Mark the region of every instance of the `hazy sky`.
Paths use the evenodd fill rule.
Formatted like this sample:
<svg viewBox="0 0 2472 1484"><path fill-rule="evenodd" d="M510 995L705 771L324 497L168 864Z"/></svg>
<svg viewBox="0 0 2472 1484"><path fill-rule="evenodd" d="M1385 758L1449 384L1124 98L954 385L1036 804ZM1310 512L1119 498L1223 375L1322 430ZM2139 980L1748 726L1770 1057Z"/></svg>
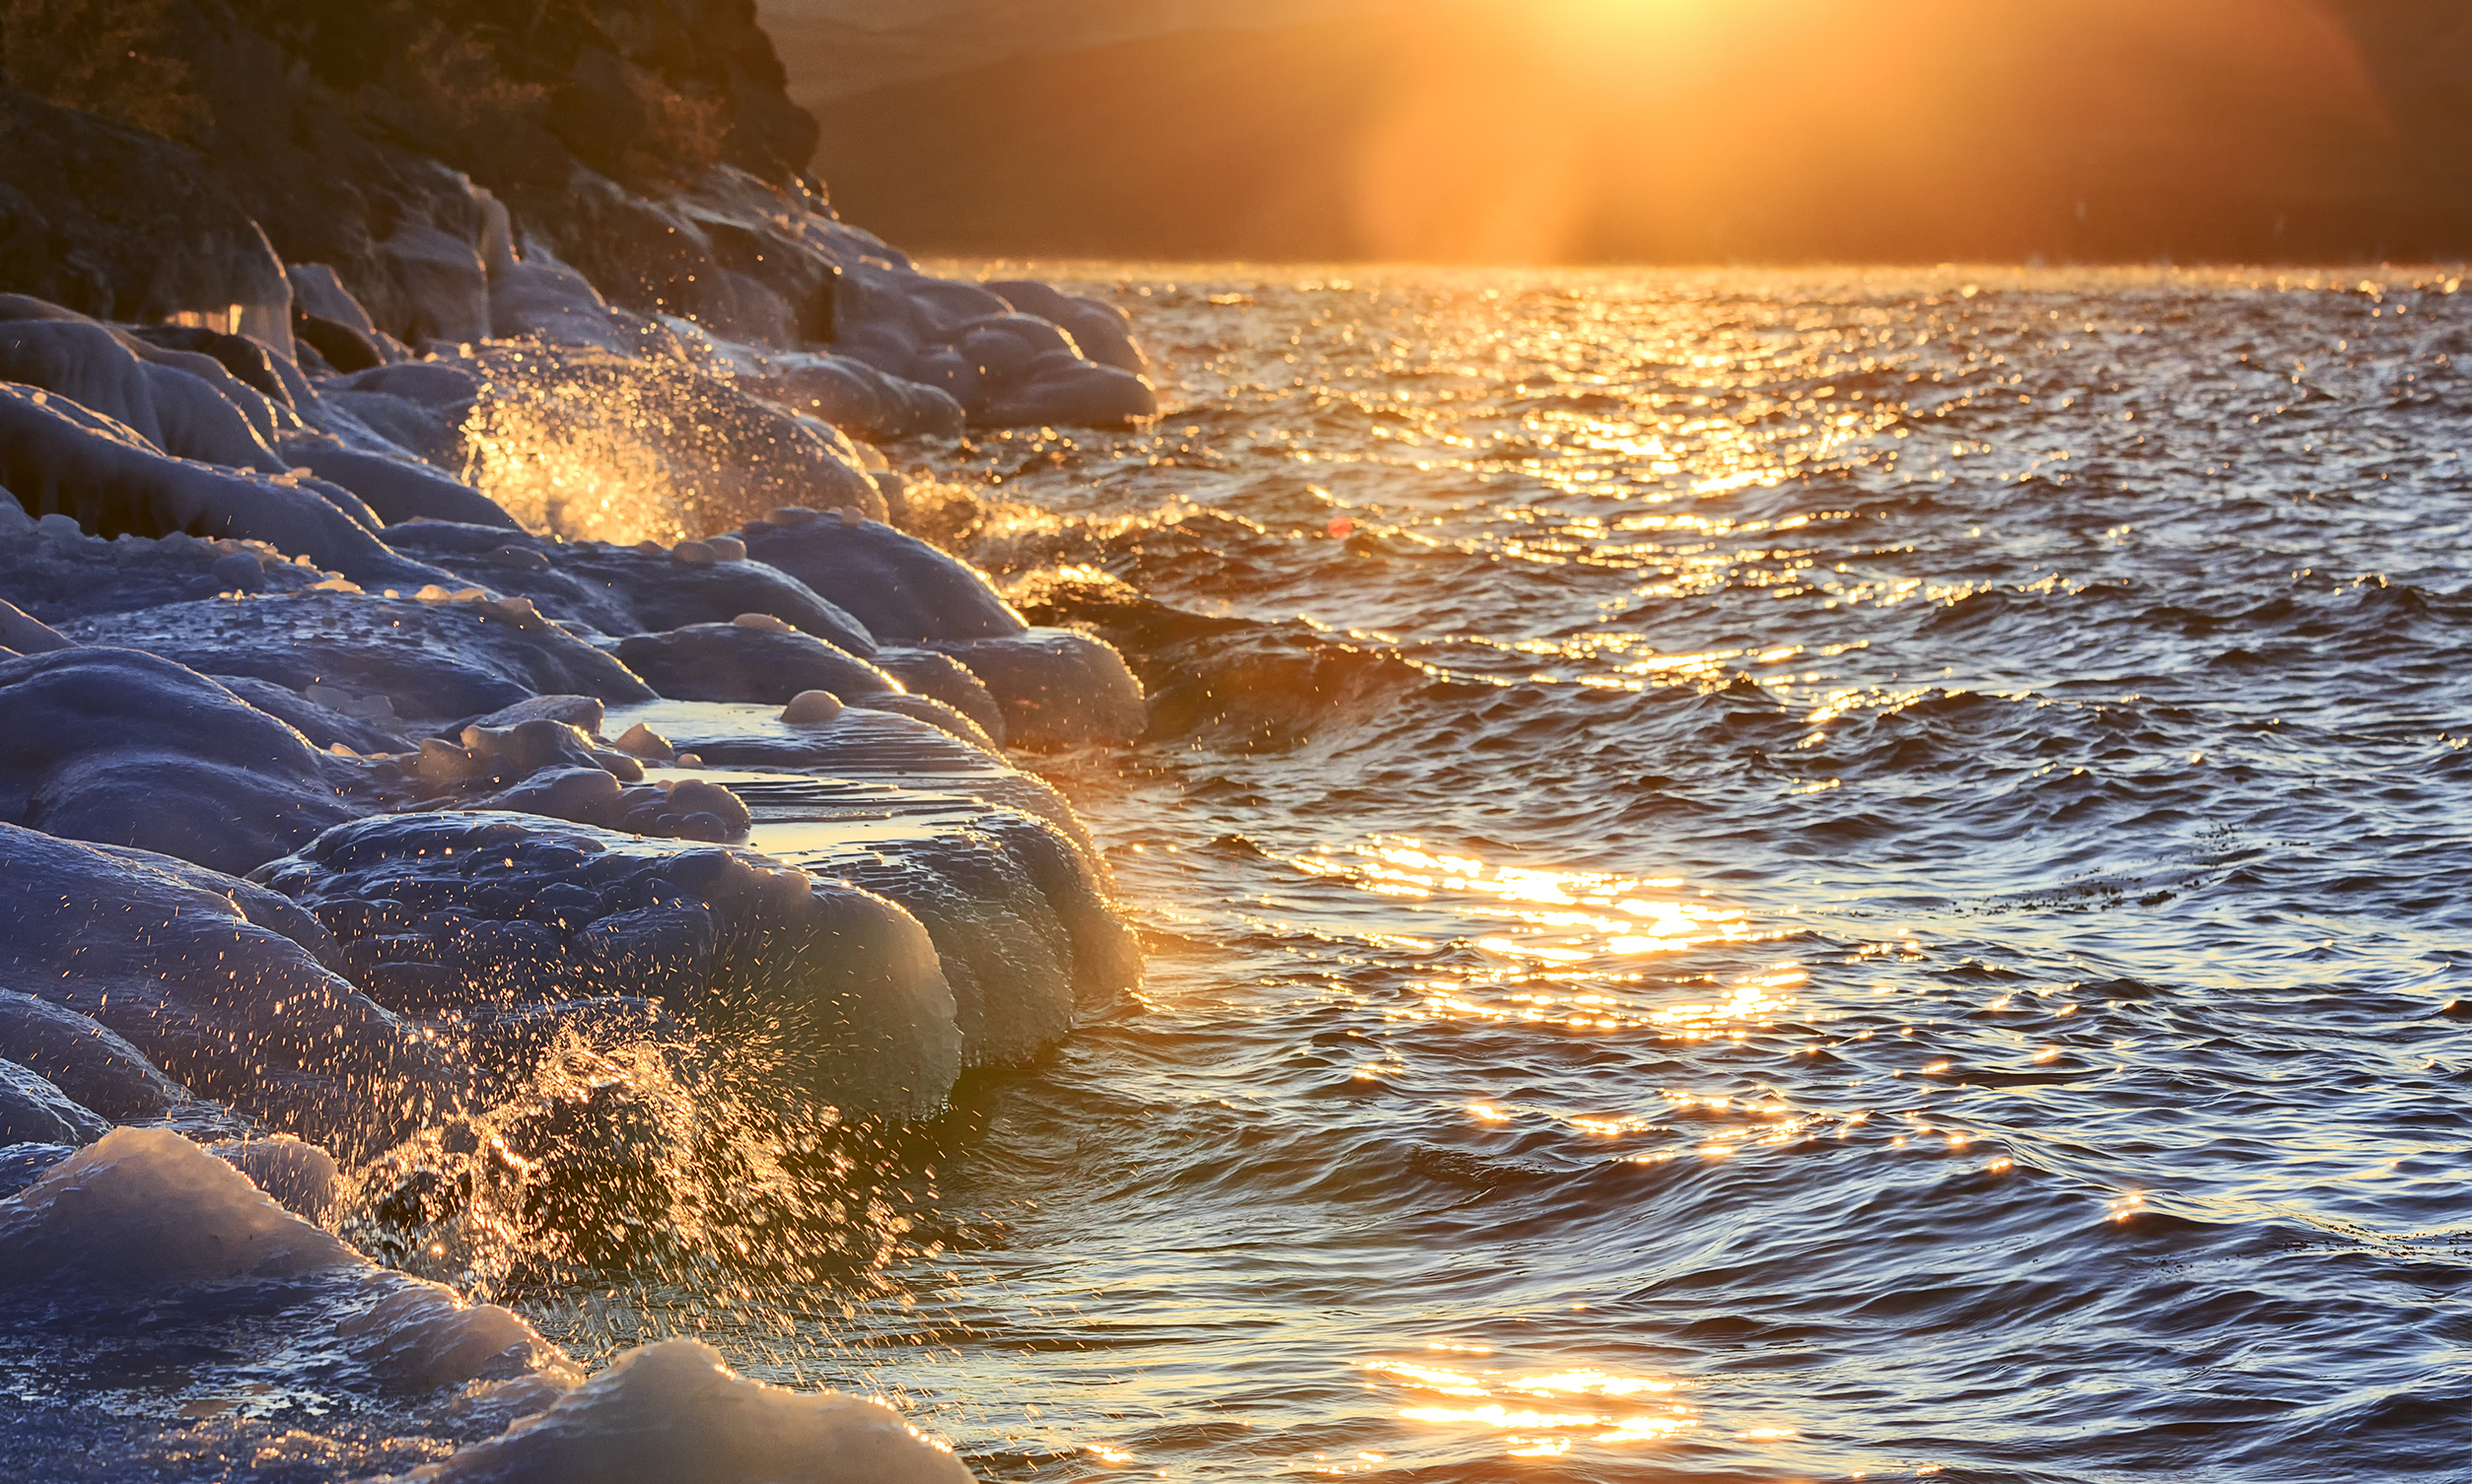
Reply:
<svg viewBox="0 0 2472 1484"><path fill-rule="evenodd" d="M758 0L759 14L791 72L793 96L824 98L1016 56L1059 51L1204 26L1274 26L1308 17L1394 7L1404 0Z"/></svg>
<svg viewBox="0 0 2472 1484"><path fill-rule="evenodd" d="M2145 259L2168 255L2280 260L2448 253L2472 236L2472 11L2466 0L762 0L798 99L824 124L818 166L843 206L908 243L975 250L1474 262Z"/></svg>

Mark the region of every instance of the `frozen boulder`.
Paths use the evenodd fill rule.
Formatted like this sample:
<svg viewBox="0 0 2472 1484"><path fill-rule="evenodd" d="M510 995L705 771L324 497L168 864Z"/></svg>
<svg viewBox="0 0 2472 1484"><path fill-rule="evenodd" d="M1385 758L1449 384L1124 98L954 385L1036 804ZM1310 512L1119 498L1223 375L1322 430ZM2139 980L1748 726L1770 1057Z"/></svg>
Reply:
<svg viewBox="0 0 2472 1484"><path fill-rule="evenodd" d="M196 1343L211 1334L227 1345L239 1318L249 1332L289 1329L288 1342L321 1354L316 1385L332 1392L321 1411L356 1393L371 1398L464 1387L470 1402L485 1404L515 1382L540 1405L572 1383L576 1374L564 1355L506 1308L466 1304L447 1288L375 1267L338 1237L287 1210L230 1162L168 1130L123 1128L51 1166L36 1183L0 1204L0 1307L72 1307L101 1343L141 1328L149 1342L212 1355L220 1347ZM244 1163L256 1144L231 1151Z"/></svg>
<svg viewBox="0 0 2472 1484"><path fill-rule="evenodd" d="M842 702L915 717L963 739L992 746L993 741L971 718L943 702L909 693L899 680L871 663L764 615L749 615L731 623L700 624L662 633L632 636L617 644L616 654L659 694L672 699L760 702L786 706L807 693L828 693Z"/></svg>
<svg viewBox="0 0 2472 1484"><path fill-rule="evenodd" d="M968 393L975 391L976 379L959 354L934 347L924 351L904 350L888 358L898 367L891 372L856 356L796 352L770 355L757 372L740 374L737 385L752 394L820 419L869 442L887 442L913 436L954 436L965 427Z"/></svg>
<svg viewBox="0 0 2472 1484"><path fill-rule="evenodd" d="M745 838L749 818L742 803L725 788L696 779L646 780L642 765L631 755L601 744L574 724L536 715L497 726L466 724L455 740L426 739L416 752L371 759L357 788L370 803L397 810L506 810L660 837L719 842Z"/></svg>
<svg viewBox="0 0 2472 1484"><path fill-rule="evenodd" d="M638 634L618 642L617 656L663 696L675 699L763 702L781 706L803 691L825 689L854 703L869 695L900 692L901 686L889 673L842 648L789 626L733 623L695 624L662 633Z"/></svg>
<svg viewBox="0 0 2472 1484"><path fill-rule="evenodd" d="M108 1122L71 1098L46 1077L12 1060L0 1059L0 1146L24 1143L80 1145L100 1138L111 1127Z"/></svg>
<svg viewBox="0 0 2472 1484"><path fill-rule="evenodd" d="M0 1056L46 1078L59 1092L105 1119L122 1123L162 1119L178 1111L191 1101L189 1093L166 1076L134 1045L88 1017L31 995L0 988Z"/></svg>
<svg viewBox="0 0 2472 1484"><path fill-rule="evenodd" d="M989 280L982 287L1006 300L1012 309L1049 320L1071 334L1082 355L1100 364L1141 375L1149 370L1148 360L1132 338L1129 319L1119 307L1096 298L1065 294L1046 284L1028 280Z"/></svg>
<svg viewBox="0 0 2472 1484"><path fill-rule="evenodd" d="M50 625L82 616L156 606L228 593L297 592L323 582L341 584L340 576L290 558L262 542L195 537L177 532L155 540L129 535L107 540L88 534L67 516L46 516L39 524L22 515L12 504L0 499L0 597ZM34 653L28 646L11 644L7 647Z"/></svg>
<svg viewBox="0 0 2472 1484"><path fill-rule="evenodd" d="M1139 984L1139 951L1106 901L1101 872L1066 833L1044 818L967 794L938 791L916 780L894 784L834 776L741 783L756 820L756 845L816 876L847 882L896 901L927 928L952 990L965 1066L1018 1065L1068 1034L1079 1014L1104 1008Z"/></svg>
<svg viewBox="0 0 2472 1484"><path fill-rule="evenodd" d="M0 384L0 482L29 515L63 514L92 535L158 537L177 532L204 537L258 539L290 556L304 556L358 581L420 586L445 575L399 556L373 533L376 518L350 493L323 482L223 469L165 456L125 426L62 398L23 386Z"/></svg>
<svg viewBox="0 0 2472 1484"><path fill-rule="evenodd" d="M405 723L393 714L392 703L384 696L355 697L333 687L313 683L304 694L250 676L210 675L211 679L252 706L297 729L315 747L326 751L341 746L362 755L415 751L418 744L403 730Z"/></svg>
<svg viewBox="0 0 2472 1484"><path fill-rule="evenodd" d="M1155 390L1139 369L1089 360L1073 333L1058 323L1033 314L1016 313L986 317L954 328L947 338L976 377L977 394L970 404L971 423L986 426L1065 425L1116 426L1154 416L1158 410ZM1114 337L1125 336L1118 318L1094 315L1090 325Z"/></svg>
<svg viewBox="0 0 2472 1484"><path fill-rule="evenodd" d="M1028 813L1057 827L1105 880L1105 866L1085 829L1055 787L1010 765L993 750L908 717L864 708L846 708L826 726L790 722L767 705L660 701L613 709L603 725L612 731L639 726L663 738L681 754L695 754L707 767L782 770L878 782L939 792L966 794ZM750 785L737 784L733 790L749 797Z"/></svg>
<svg viewBox="0 0 2472 1484"><path fill-rule="evenodd" d="M412 456L356 449L329 436L302 436L285 440L280 451L284 459L355 494L390 528L415 520L449 521L519 531L519 524L486 495Z"/></svg>
<svg viewBox="0 0 2472 1484"><path fill-rule="evenodd" d="M464 428L481 394L481 378L465 365L435 359L387 364L325 382L318 390L319 408L306 414L331 435L351 441L350 434L362 430L420 460L443 468L459 468L464 460ZM338 409L351 419L349 425L321 420L321 414Z"/></svg>
<svg viewBox="0 0 2472 1484"><path fill-rule="evenodd" d="M1094 742L1129 742L1140 738L1148 723L1144 691L1119 652L1105 641L1074 629L1039 627L997 637L931 641L929 647L966 665L1004 708L1007 737L1013 744L1034 748L1060 748Z"/></svg>
<svg viewBox="0 0 2472 1484"><path fill-rule="evenodd" d="M301 368L312 375L349 374L386 364L390 359L374 338L332 319L295 307L293 325L296 352L301 359Z"/></svg>
<svg viewBox="0 0 2472 1484"><path fill-rule="evenodd" d="M1018 308L1039 312L1031 306L1017 304L1004 297L996 285L944 279L921 274L900 280L900 287L916 309L919 319L941 330L991 316L1010 313Z"/></svg>
<svg viewBox="0 0 2472 1484"><path fill-rule="evenodd" d="M252 921L228 892L217 892L193 872L165 869L137 858L0 824L0 984L83 1016L115 1033L176 1082L285 1131L350 1156L385 1148L457 1091L459 1083L438 1047L353 990L292 937Z"/></svg>
<svg viewBox="0 0 2472 1484"><path fill-rule="evenodd" d="M984 682L964 665L951 656L928 649L910 647L880 646L870 657L871 661L900 681L912 694L948 706L969 719L996 746L1008 740L1003 710Z"/></svg>
<svg viewBox="0 0 2472 1484"><path fill-rule="evenodd" d="M178 457L275 475L285 468L265 441L265 434L213 385L183 370L140 360L112 330L88 319L0 321L0 379L40 389L120 423L158 450Z"/></svg>
<svg viewBox="0 0 2472 1484"><path fill-rule="evenodd" d="M546 615L584 623L610 634L655 632L704 623L726 622L749 613L770 616L858 655L872 653L875 639L857 619L795 577L731 548L707 541L650 550L597 542L560 542L470 527L424 523L389 534L406 552L505 594L528 596Z"/></svg>
<svg viewBox="0 0 2472 1484"><path fill-rule="evenodd" d="M794 1479L805 1484L969 1484L971 1473L946 1449L925 1440L887 1404L838 1393L803 1394L779 1390L733 1376L716 1352L698 1340L673 1339L631 1352L606 1371L502 1436L466 1449L412 1475L420 1484L770 1484Z"/></svg>
<svg viewBox="0 0 2472 1484"><path fill-rule="evenodd" d="M272 438L275 432L297 426L296 397L305 383L265 344L243 334L231 334L202 326L164 324L129 326L118 329L134 352L156 365L174 366L206 382L242 412L262 436Z"/></svg>
<svg viewBox="0 0 2472 1484"><path fill-rule="evenodd" d="M332 267L323 264L294 264L285 270L293 291L296 309L345 326L360 336L373 339L379 332L368 311L344 284Z"/></svg>
<svg viewBox="0 0 2472 1484"><path fill-rule="evenodd" d="M737 532L750 557L788 573L858 619L879 643L908 644L925 640L986 638L1021 632L1027 625L979 572L955 557L878 521L850 519L792 507L749 523Z"/></svg>
<svg viewBox="0 0 2472 1484"><path fill-rule="evenodd" d="M219 869L238 870L281 854L356 813L337 795L336 762L313 751L299 734L191 670L156 655L86 646L0 662L0 818L71 838L145 848Z"/></svg>
<svg viewBox="0 0 2472 1484"><path fill-rule="evenodd" d="M584 695L614 702L647 699L653 693L616 660L549 622L524 599L496 600L471 588L453 593L434 586L403 598L315 589L289 596L184 603L73 621L61 631L82 642L141 648L200 669L252 676L300 692L317 685L355 695L386 696L400 717L444 719L486 713L535 695Z"/></svg>
<svg viewBox="0 0 2472 1484"><path fill-rule="evenodd" d="M5 1199L33 1185L51 1169L76 1153L74 1146L28 1142L0 1146L0 1199Z"/></svg>
<svg viewBox="0 0 2472 1484"><path fill-rule="evenodd" d="M855 615L881 643L926 648L946 654L967 668L1002 708L1007 740L1031 746L1063 746L1101 741L1129 741L1139 736L1147 723L1141 688L1119 654L1103 641L1072 629L1032 629L976 569L925 542L878 522L782 509L738 532L750 555L795 576Z"/></svg>
<svg viewBox="0 0 2472 1484"><path fill-rule="evenodd" d="M551 344L594 347L621 355L637 351L636 335L620 323L607 302L582 274L536 250L491 275L488 292L492 330L501 338L529 336Z"/></svg>
<svg viewBox="0 0 2472 1484"><path fill-rule="evenodd" d="M1156 392L1146 378L1132 372L1082 360L1043 356L1035 359L1016 382L997 386L971 415L974 425L996 427L1064 426L1119 427L1153 417L1159 412Z"/></svg>
<svg viewBox="0 0 2472 1484"><path fill-rule="evenodd" d="M654 1001L693 1026L708 1054L847 1109L894 1117L925 1116L942 1104L961 1061L953 998L929 937L913 917L881 897L809 876L749 851L652 840L511 813L386 815L330 831L299 853L260 869L255 879L313 908L335 933L373 996L427 1016L522 1001L585 1001L618 992Z"/></svg>

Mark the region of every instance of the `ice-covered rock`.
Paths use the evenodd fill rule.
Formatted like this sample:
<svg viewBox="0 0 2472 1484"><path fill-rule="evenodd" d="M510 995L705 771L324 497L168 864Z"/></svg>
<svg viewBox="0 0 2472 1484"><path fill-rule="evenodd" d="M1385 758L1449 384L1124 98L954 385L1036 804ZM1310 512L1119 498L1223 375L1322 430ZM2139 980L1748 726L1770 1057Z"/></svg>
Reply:
<svg viewBox="0 0 2472 1484"><path fill-rule="evenodd" d="M634 635L617 644L617 656L665 698L686 700L765 702L784 706L805 691L830 692L845 703L915 716L966 740L994 744L973 719L943 702L913 694L890 672L839 648L762 615L750 615L731 623L696 624L663 633Z"/></svg>
<svg viewBox="0 0 2472 1484"><path fill-rule="evenodd" d="M1014 767L991 750L909 717L852 707L822 727L783 721L774 708L762 705L659 701L611 709L603 726L617 732L640 726L711 767L782 770L881 782L980 797L1042 818L1063 832L1100 872L1105 870L1083 826L1052 784Z"/></svg>
<svg viewBox="0 0 2472 1484"><path fill-rule="evenodd" d="M333 687L313 683L300 693L255 677L221 674L208 676L242 699L299 731L314 747L330 750L338 745L363 755L416 751L418 744L385 695L356 696Z"/></svg>
<svg viewBox="0 0 2472 1484"><path fill-rule="evenodd" d="M650 698L651 690L614 659L546 620L524 599L493 599L477 590L431 587L401 597L313 590L283 596L191 602L78 619L62 625L62 632L82 642L141 648L199 669L253 676L301 693L316 685L358 695L386 696L399 716L444 720L485 713L542 694L589 695L613 703Z"/></svg>
<svg viewBox="0 0 2472 1484"><path fill-rule="evenodd" d="M898 902L924 925L935 943L954 997L963 1062L971 1066L1021 1065L1064 1037L1082 1014L1098 1012L1139 984L1139 955L1129 934L1111 912L1096 870L1062 830L1033 814L967 795L839 778L741 784L757 817L754 843L815 875L846 881Z"/></svg>
<svg viewBox="0 0 2472 1484"><path fill-rule="evenodd" d="M896 677L913 695L947 705L975 724L991 744L1002 745L1008 737L1003 709L987 687L972 671L951 656L928 649L903 646L879 646L869 658L875 665Z"/></svg>
<svg viewBox="0 0 2472 1484"><path fill-rule="evenodd" d="M290 264L285 271L293 290L295 309L335 322L371 341L380 333L368 313L328 264Z"/></svg>
<svg viewBox="0 0 2472 1484"><path fill-rule="evenodd" d="M207 874L0 824L0 985L98 1022L184 1088L331 1149L366 1155L395 1142L462 1085L440 1047L362 996L295 938L253 920L236 899L245 883L218 893Z"/></svg>
<svg viewBox="0 0 2472 1484"><path fill-rule="evenodd" d="M691 625L667 632L632 635L615 645L617 655L659 694L671 699L749 701L782 704L805 690L830 690L849 697L898 691L898 683L886 672L844 649L784 625L732 623Z"/></svg>
<svg viewBox="0 0 2472 1484"><path fill-rule="evenodd" d="M0 379L41 389L118 422L160 451L177 457L269 474L282 474L287 468L265 440L273 428L257 426L219 389L187 370L140 359L112 330L91 320L78 319L22 319L0 322ZM214 371L232 381L218 365Z"/></svg>
<svg viewBox="0 0 2472 1484"><path fill-rule="evenodd" d="M1032 629L978 571L945 552L884 524L784 509L739 530L749 554L796 577L854 614L881 643L921 646L945 654L966 667L1003 707L1007 740L1034 747L1131 740L1144 730L1146 716L1140 685L1112 646L1073 629ZM901 674L899 660L879 655L883 667Z"/></svg>
<svg viewBox="0 0 2472 1484"><path fill-rule="evenodd" d="M79 1145L103 1136L110 1126L106 1120L72 1098L45 1076L14 1061L0 1057L0 1146L23 1143Z"/></svg>
<svg viewBox="0 0 2472 1484"><path fill-rule="evenodd" d="M1097 363L1143 375L1150 369L1148 359L1132 337L1129 319L1120 307L1093 297L1064 294L1048 284L1028 280L986 280L981 288L1003 298L1013 310L1046 319L1070 333L1082 353Z"/></svg>
<svg viewBox="0 0 2472 1484"><path fill-rule="evenodd" d="M108 540L88 534L67 516L52 515L37 524L6 499L0 499L0 597L49 625L88 614L124 611L213 597L224 592L291 592L340 579L340 576L288 557L263 542L194 537L177 532L155 540L130 535ZM27 646L7 646L33 653Z"/></svg>
<svg viewBox="0 0 2472 1484"><path fill-rule="evenodd" d="M509 725L464 725L454 739L426 738L416 752L371 759L355 788L371 805L400 810L507 810L649 836L716 842L744 839L749 818L744 807L727 789L691 778L646 781L642 765L630 753L599 744L576 725L548 716L518 717L521 705L500 713Z"/></svg>
<svg viewBox="0 0 2472 1484"><path fill-rule="evenodd" d="M359 425L392 446L440 469L460 466L464 453L464 428L481 393L481 378L466 365L448 361L423 360L389 364L327 381L317 389L321 407L342 410ZM348 430L328 429L339 435Z"/></svg>
<svg viewBox="0 0 2472 1484"><path fill-rule="evenodd" d="M739 1378L700 1340L675 1339L639 1349L498 1438L465 1449L444 1462L417 1470L405 1484L772 1484L794 1479L805 1484L967 1484L972 1475L946 1449L927 1442L883 1402L834 1393L799 1395Z"/></svg>
<svg viewBox="0 0 2472 1484"><path fill-rule="evenodd" d="M580 622L613 635L659 631L703 623L726 622L748 613L766 614L863 657L875 649L875 639L858 620L788 574L745 556L743 543L735 555L702 543L712 561L681 560L673 549L642 549L593 541L560 542L473 527L426 522L389 533L400 549L500 593L528 597L550 617Z"/></svg>
<svg viewBox="0 0 2472 1484"><path fill-rule="evenodd" d="M1144 691L1118 651L1105 641L1074 629L1036 627L1015 634L986 638L933 641L931 648L966 665L1004 707L1008 739L1028 748L1064 747L1092 742L1132 742L1148 725Z"/></svg>
<svg viewBox="0 0 2472 1484"><path fill-rule="evenodd" d="M1121 312L1102 301L1065 296L1046 285L1018 281L980 286L942 281L908 270L862 261L844 266L834 350L839 359L863 363L884 375L939 388L965 408L971 424L996 426L1045 424L1114 426L1153 417L1159 412L1155 389L1145 374L1146 363Z"/></svg>
<svg viewBox="0 0 2472 1484"><path fill-rule="evenodd" d="M551 344L594 347L625 355L639 350L638 337L622 323L602 294L583 275L536 248L489 276L489 303L493 331L505 338L530 336Z"/></svg>
<svg viewBox="0 0 2472 1484"><path fill-rule="evenodd" d="M63 514L91 534L157 537L177 532L199 536L261 539L287 555L304 556L357 580L417 587L446 575L396 554L373 531L378 520L353 494L320 481L226 469L168 457L127 427L63 397L15 384L0 383L0 482L29 515Z"/></svg>
<svg viewBox="0 0 2472 1484"><path fill-rule="evenodd" d="M86 1016L27 994L0 988L0 1056L42 1075L59 1091L105 1119L125 1123L166 1118L191 1101L189 1093L165 1075L133 1044Z"/></svg>
<svg viewBox="0 0 2472 1484"><path fill-rule="evenodd" d="M855 356L807 352L783 352L739 373L738 384L750 393L820 419L870 442L887 442L908 437L954 436L965 427L967 404L977 386L956 353L949 367L910 354L902 362L910 376L891 374Z"/></svg>
<svg viewBox="0 0 2472 1484"><path fill-rule="evenodd" d="M263 866L253 878L313 908L341 940L359 978L378 1000L427 1017L514 1003L551 1003L627 994L656 1001L692 1025L709 1053L847 1109L896 1117L921 1116L941 1105L961 1061L952 993L928 936L915 918L879 896L808 876L752 852L652 840L512 813L386 815L332 830L294 856Z"/></svg>
<svg viewBox="0 0 2472 1484"><path fill-rule="evenodd" d="M751 843L818 876L848 881L894 900L927 926L953 991L965 1063L993 1066L1024 1061L1066 1033L1079 1016L1107 1005L1139 983L1139 952L1106 902L1106 873L1080 822L1051 787L993 756L900 718L850 708L820 723L775 718L754 707L661 703L615 713L608 726L643 722L696 752L707 766L758 766L784 771L781 777L724 774L755 816Z"/></svg>
<svg viewBox="0 0 2472 1484"><path fill-rule="evenodd" d="M51 1166L38 1181L0 1203L0 1309L16 1320L71 1314L94 1326L97 1343L120 1343L139 1313L155 1334L203 1322L274 1319L293 1309L301 1337L326 1356L320 1382L346 1393L407 1394L478 1382L476 1393L515 1382L533 1406L542 1405L575 1380L572 1364L519 1318L495 1305L467 1305L447 1288L375 1267L338 1238L282 1207L234 1166L169 1129L122 1128Z"/></svg>
<svg viewBox="0 0 2472 1484"><path fill-rule="evenodd" d="M287 461L359 496L389 529L415 520L452 521L519 532L519 523L487 496L407 453L354 448L329 436L289 437L280 444L280 454Z"/></svg>
<svg viewBox="0 0 2472 1484"><path fill-rule="evenodd" d="M145 848L222 869L242 870L286 851L357 813L338 796L337 760L321 757L295 731L193 671L152 654L90 646L0 662L0 818L66 837Z"/></svg>
<svg viewBox="0 0 2472 1484"><path fill-rule="evenodd" d="M879 643L908 644L927 640L980 638L1020 633L1027 625L981 574L957 558L879 521L850 519L790 506L737 530L750 557L786 572L857 618Z"/></svg>
<svg viewBox="0 0 2472 1484"><path fill-rule="evenodd" d="M203 675L154 653L91 645L0 663L0 817L73 838L148 848L218 869L245 870L351 816L383 810L507 809L650 835L717 841L743 837L749 816L727 790L691 780L646 781L638 761L546 716L502 726L464 725L452 737L331 754L277 718L287 711L325 732L348 726L365 741L387 742L310 700L250 677L236 678L271 701L263 711Z"/></svg>

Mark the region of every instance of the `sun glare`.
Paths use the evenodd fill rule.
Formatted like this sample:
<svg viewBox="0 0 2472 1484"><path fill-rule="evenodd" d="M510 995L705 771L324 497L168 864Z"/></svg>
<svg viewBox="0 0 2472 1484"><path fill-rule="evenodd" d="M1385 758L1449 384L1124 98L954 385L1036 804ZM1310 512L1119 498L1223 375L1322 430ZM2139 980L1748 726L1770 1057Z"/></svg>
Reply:
<svg viewBox="0 0 2472 1484"><path fill-rule="evenodd" d="M2321 160L2384 138L2385 119L2354 43L2315 6L2198 0L2164 7L2105 0L2027 7L1979 7L1953 0L1886 0L1855 7L1817 0L1537 0L1434 9L1401 24L1355 158L1355 225L1377 258L1513 264L1585 258L1596 242L1667 246L1678 256L1727 256L1736 238L1819 214L1842 251L1902 240L1920 223L1978 217L2026 240L2052 233L2073 198L2053 181L2091 168L2055 123L2056 103L2113 120L2111 132L2140 144L2112 173L2124 190L2192 169L2249 176L2261 194L2289 190ZM2169 88L2151 86L2159 59L2205 56L2208 72ZM1959 177L1971 182L1961 199L1946 189ZM1884 130L1909 145L1883 149Z"/></svg>

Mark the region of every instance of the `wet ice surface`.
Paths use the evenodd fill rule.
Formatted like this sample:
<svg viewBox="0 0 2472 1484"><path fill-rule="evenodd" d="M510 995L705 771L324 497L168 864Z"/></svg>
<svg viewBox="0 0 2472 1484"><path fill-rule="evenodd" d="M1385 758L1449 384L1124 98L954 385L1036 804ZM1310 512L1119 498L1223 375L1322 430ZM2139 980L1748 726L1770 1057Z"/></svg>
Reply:
<svg viewBox="0 0 2472 1484"><path fill-rule="evenodd" d="M928 1211L888 1298L791 1284L724 1306L691 1284L541 1323L586 1347L688 1326L760 1375L883 1388L990 1477L1722 1479L2447 1479L2461 1472L2466 1043L2466 753L2465 305L2442 277L2331 275L1464 276L1227 270L1091 270L1133 312L1177 411L1147 436L981 436L956 475L1002 475L975 546L1036 623L1089 622L1126 649L1155 698L1148 743L1047 764L1107 852L1151 949L1146 997L1030 1072L978 1078L913 1171Z"/></svg>

